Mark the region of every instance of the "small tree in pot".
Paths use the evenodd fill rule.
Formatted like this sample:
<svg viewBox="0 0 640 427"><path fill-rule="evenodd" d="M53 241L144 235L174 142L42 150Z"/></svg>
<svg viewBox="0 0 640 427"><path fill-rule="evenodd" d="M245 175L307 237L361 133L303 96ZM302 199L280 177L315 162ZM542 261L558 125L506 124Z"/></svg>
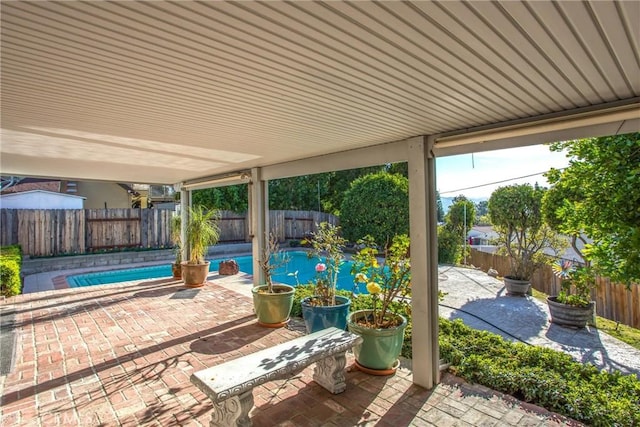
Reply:
<svg viewBox="0 0 640 427"><path fill-rule="evenodd" d="M565 245L561 238L548 226L544 223L541 210L542 200L545 191L537 186L533 187L529 184L518 184L499 188L492 193L488 205L490 219L497 233L501 252L509 256L511 264L510 274L505 277L505 286L509 294L516 295L523 295L529 292L531 276L542 265L549 262L550 255L556 255Z"/></svg>
<svg viewBox="0 0 640 427"><path fill-rule="evenodd" d="M207 210L202 206L189 207L188 214L188 220L186 226L187 244L189 248L190 259L182 262L182 276L185 286L190 287L200 287L204 285L209 271L210 262L205 260L205 256L208 251L208 247L214 245L218 242L220 234L220 229L218 224L220 216L219 211L215 210Z"/></svg>
<svg viewBox="0 0 640 427"><path fill-rule="evenodd" d="M263 250L258 260L259 264L264 276L264 284L257 286L252 289L254 308L258 319L258 323L262 326L274 328L284 326L288 322L295 294L295 288L288 285L273 283L273 274L275 270L286 265L290 261L286 253L280 250L279 244L276 235L269 234L266 245Z"/></svg>

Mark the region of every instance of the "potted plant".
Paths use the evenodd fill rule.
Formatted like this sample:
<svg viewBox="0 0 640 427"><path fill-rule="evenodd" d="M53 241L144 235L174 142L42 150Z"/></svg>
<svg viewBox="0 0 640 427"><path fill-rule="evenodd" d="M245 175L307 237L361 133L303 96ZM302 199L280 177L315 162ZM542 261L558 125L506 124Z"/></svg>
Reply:
<svg viewBox="0 0 640 427"><path fill-rule="evenodd" d="M273 272L277 269L287 264L289 260L285 252L281 251L276 236L270 233L267 243L258 260L259 264L264 276L264 284L254 287L252 291L254 307L258 320L258 324L262 326L273 328L281 327L287 324L294 300L295 288L291 286L283 284L273 284Z"/></svg>
<svg viewBox="0 0 640 427"><path fill-rule="evenodd" d="M383 264L378 261L378 249L372 237L368 236L358 242L361 248L353 257L354 262L351 271L355 276L356 284L364 284L370 296L363 295L356 298L372 298L372 308L353 312L348 316L348 330L362 336L363 341L353 348L357 366L364 371L378 375L388 375L394 373L398 365L398 358L401 352L407 320L403 315L395 312L401 305L410 303L407 297L410 291L411 269L409 254L410 240L406 235L396 235L389 246L385 251Z"/></svg>
<svg viewBox="0 0 640 427"><path fill-rule="evenodd" d="M173 249L175 256L175 260L172 264L172 272L173 278L177 279L181 279L182 275L181 274L182 250L181 227L181 215L173 215L171 219L170 227L171 231L171 238L174 244Z"/></svg>
<svg viewBox="0 0 640 427"><path fill-rule="evenodd" d="M588 261L581 265L576 266L573 262L566 260L561 260L551 266L555 275L561 279L561 291L555 296L549 296L547 299L552 322L561 325L579 328L584 328L593 317L595 304L591 298L591 292L595 285L595 277Z"/></svg>
<svg viewBox="0 0 640 427"><path fill-rule="evenodd" d="M202 205L188 208L188 219L186 227L186 234L190 257L188 261L183 261L181 270L183 282L186 287L200 287L204 285L209 271L210 262L205 260L205 256L209 246L214 245L219 241L220 231L218 224L219 218L219 212L216 210L206 210Z"/></svg>
<svg viewBox="0 0 640 427"><path fill-rule="evenodd" d="M301 300L302 311L307 333L312 333L333 326L342 329L346 329L347 317L351 302L349 298L336 295L338 276L340 270L344 262L344 249L346 241L340 234L340 227L331 224L324 221L317 226L317 231L311 234L310 238L305 240L311 245L310 257L318 257L320 261L316 264L315 295Z"/></svg>
<svg viewBox="0 0 640 427"><path fill-rule="evenodd" d="M498 241L500 248L500 252L506 254L510 259L510 274L504 277L505 287L509 295L524 295L530 292L530 281L533 274L540 266L549 262L550 256L549 252L556 254L566 245L552 229L544 223L541 210L542 200L545 191L538 187L533 187L529 184L517 184L499 188L492 193L488 203L489 215L493 226L498 235Z"/></svg>

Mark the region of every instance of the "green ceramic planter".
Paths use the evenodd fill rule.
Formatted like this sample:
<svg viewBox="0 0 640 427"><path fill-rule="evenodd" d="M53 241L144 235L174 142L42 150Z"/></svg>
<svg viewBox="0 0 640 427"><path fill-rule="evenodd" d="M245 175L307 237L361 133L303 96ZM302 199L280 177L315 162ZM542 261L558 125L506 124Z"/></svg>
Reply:
<svg viewBox="0 0 640 427"><path fill-rule="evenodd" d="M350 332L360 335L363 339L362 344L356 345L353 349L358 364L367 368L374 370L387 370L392 369L397 362L402 349L405 329L407 325L407 321L405 317L398 315L394 315L402 318L402 324L394 328L380 329L367 328L358 324L357 319L367 317L373 310L362 310L351 313L348 319L348 328Z"/></svg>
<svg viewBox="0 0 640 427"><path fill-rule="evenodd" d="M265 325L280 325L289 320L290 313L293 303L295 291L294 287L286 285L273 285L273 289L278 292L272 293L259 292L267 289L267 285L263 285L252 288L254 307L259 323Z"/></svg>

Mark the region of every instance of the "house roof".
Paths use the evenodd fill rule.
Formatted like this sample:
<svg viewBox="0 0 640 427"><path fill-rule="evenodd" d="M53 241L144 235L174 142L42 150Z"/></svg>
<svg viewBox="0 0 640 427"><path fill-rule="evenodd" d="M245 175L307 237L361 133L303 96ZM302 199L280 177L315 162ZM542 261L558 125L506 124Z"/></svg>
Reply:
<svg viewBox="0 0 640 427"><path fill-rule="evenodd" d="M60 180L41 179L23 178L18 183L13 185L2 191L2 194L15 193L30 191L35 190L40 190L60 193Z"/></svg>
<svg viewBox="0 0 640 427"><path fill-rule="evenodd" d="M62 193L43 190L27 190L29 191L15 192L17 193L4 194L0 195L3 198L19 198L27 196L33 194L39 194L52 196L64 198L63 197L69 198L82 199L86 199L86 197L81 196Z"/></svg>
<svg viewBox="0 0 640 427"><path fill-rule="evenodd" d="M379 145L422 135L436 135L434 154L445 155L545 142L561 139L630 132L640 130L640 2L466 2L132 2L44 2L16 1L1 3L2 144L0 169L6 174L153 183L170 183Z"/></svg>

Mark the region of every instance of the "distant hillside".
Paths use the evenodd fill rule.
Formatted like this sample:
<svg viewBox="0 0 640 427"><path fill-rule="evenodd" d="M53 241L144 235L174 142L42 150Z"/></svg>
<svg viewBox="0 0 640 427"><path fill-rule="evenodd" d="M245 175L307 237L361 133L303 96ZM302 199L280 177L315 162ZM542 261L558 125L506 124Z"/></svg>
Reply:
<svg viewBox="0 0 640 427"><path fill-rule="evenodd" d="M447 213L450 207L453 203L454 197L441 197L441 200L444 212ZM468 199L470 200L475 204L476 204L481 201L486 201L489 199L485 197L486 198L472 198Z"/></svg>

